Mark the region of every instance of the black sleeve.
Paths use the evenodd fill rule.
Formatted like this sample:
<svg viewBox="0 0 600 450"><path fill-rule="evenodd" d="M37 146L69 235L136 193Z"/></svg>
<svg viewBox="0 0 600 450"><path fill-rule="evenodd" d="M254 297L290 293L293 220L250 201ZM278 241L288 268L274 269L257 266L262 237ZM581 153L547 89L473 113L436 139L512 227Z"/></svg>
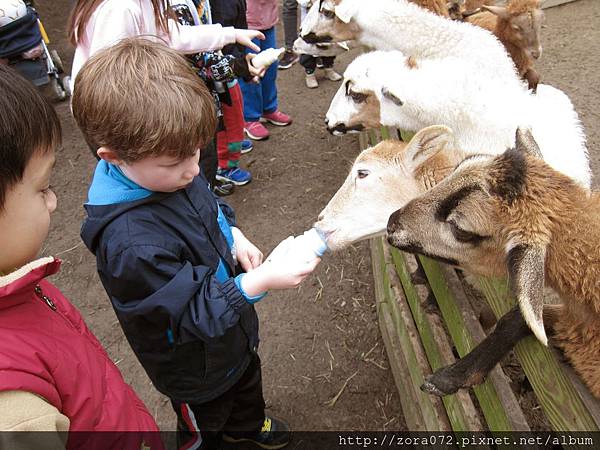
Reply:
<svg viewBox="0 0 600 450"><path fill-rule="evenodd" d="M183 343L200 338L206 340L224 335L228 329L236 325L242 311L250 306L237 287L233 278L220 283L216 278L214 271L210 267L201 265L193 266L189 261L181 261L178 255L171 250L156 245L137 245L130 247L118 254L108 258L105 270L101 271L102 280L124 327L127 328L127 323L152 322L156 328L165 324L172 330L175 342Z"/></svg>

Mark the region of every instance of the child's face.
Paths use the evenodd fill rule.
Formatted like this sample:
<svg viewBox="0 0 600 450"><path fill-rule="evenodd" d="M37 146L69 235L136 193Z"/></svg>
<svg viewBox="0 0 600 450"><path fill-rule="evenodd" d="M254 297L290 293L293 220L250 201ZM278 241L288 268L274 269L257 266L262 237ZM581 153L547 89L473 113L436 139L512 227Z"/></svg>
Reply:
<svg viewBox="0 0 600 450"><path fill-rule="evenodd" d="M7 193L4 207L0 212L0 273L8 273L35 259L41 248L44 240L47 236L50 224L50 214L56 209L57 203L56 195L50 188L50 177L55 161L54 151L49 151L44 154L36 153L30 160L25 169L22 180L11 188Z"/></svg>
<svg viewBox="0 0 600 450"><path fill-rule="evenodd" d="M198 165L200 153L198 149L195 154L185 159L179 159L169 156L148 157L132 163L126 163L122 162L119 164L122 170L127 177L141 186L149 190L156 192L172 192L184 188L192 182L194 178L198 175L200 170Z"/></svg>

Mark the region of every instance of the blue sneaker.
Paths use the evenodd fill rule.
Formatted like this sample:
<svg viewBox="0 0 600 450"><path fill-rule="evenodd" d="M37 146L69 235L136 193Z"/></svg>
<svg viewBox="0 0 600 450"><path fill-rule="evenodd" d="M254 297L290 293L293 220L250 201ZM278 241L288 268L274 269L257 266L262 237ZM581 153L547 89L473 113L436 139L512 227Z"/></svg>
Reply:
<svg viewBox="0 0 600 450"><path fill-rule="evenodd" d="M252 180L252 176L250 172L242 169L238 167L234 168L226 169L218 169L216 176L216 179L222 181L227 181L239 186L244 185L248 183Z"/></svg>
<svg viewBox="0 0 600 450"><path fill-rule="evenodd" d="M248 139L243 139L245 140L241 141L241 154L245 154L248 153L253 150L253 145L252 141Z"/></svg>

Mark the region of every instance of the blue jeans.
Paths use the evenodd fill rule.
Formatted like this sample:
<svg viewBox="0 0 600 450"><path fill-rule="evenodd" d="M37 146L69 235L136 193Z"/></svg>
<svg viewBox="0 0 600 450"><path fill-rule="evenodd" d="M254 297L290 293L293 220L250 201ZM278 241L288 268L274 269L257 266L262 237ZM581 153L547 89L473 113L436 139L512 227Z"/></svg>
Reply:
<svg viewBox="0 0 600 450"><path fill-rule="evenodd" d="M278 106L276 82L278 62L275 62L269 67L260 83L244 82L240 77L239 81L243 96L244 110L244 118L246 122L258 121L261 116L276 111ZM253 40L261 49L261 51L270 48L276 48L275 26L267 30L261 30L265 36L264 42L258 39ZM246 49L246 53L253 52L249 49Z"/></svg>

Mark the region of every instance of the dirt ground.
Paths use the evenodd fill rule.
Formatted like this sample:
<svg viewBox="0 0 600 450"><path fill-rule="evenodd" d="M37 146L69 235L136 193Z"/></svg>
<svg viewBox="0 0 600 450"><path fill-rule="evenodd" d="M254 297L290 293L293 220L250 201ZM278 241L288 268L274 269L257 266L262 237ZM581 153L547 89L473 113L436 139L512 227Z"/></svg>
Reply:
<svg viewBox="0 0 600 450"><path fill-rule="evenodd" d="M287 419L295 430L405 430L398 397L378 329L368 247L362 242L342 253L326 257L315 273L297 291L273 292L258 305L262 328L260 353L263 361L264 393L271 413ZM354 136L332 137L326 131L322 121L338 84L323 80L318 90L305 89L301 67L279 72L278 83L281 109L293 116L295 122L287 128L271 128L272 136L268 141L256 143L254 151L243 157L242 162L254 174L254 181L228 198L245 233L266 253L289 234L299 234L309 227L345 177L352 161L358 152L358 142ZM58 159L53 182L59 200L45 254L53 254L63 259L63 269L53 280L80 309L88 324L104 345L124 376L146 403L163 430L174 430L174 415L167 400L154 389L126 342L96 273L94 259L80 241L79 230L84 214L82 207L95 163L70 115L68 103L56 104L64 129L64 141ZM593 169L600 170L600 82L599 78L600 4L597 0L579 0L573 3L548 10L543 42L544 54L538 66L544 81L562 89L571 97L586 128ZM64 30L71 0L38 0L37 5L53 44L69 67L73 52L66 41ZM349 53L337 59L336 66L341 72L357 53ZM600 180L596 175L594 182L597 187Z"/></svg>

